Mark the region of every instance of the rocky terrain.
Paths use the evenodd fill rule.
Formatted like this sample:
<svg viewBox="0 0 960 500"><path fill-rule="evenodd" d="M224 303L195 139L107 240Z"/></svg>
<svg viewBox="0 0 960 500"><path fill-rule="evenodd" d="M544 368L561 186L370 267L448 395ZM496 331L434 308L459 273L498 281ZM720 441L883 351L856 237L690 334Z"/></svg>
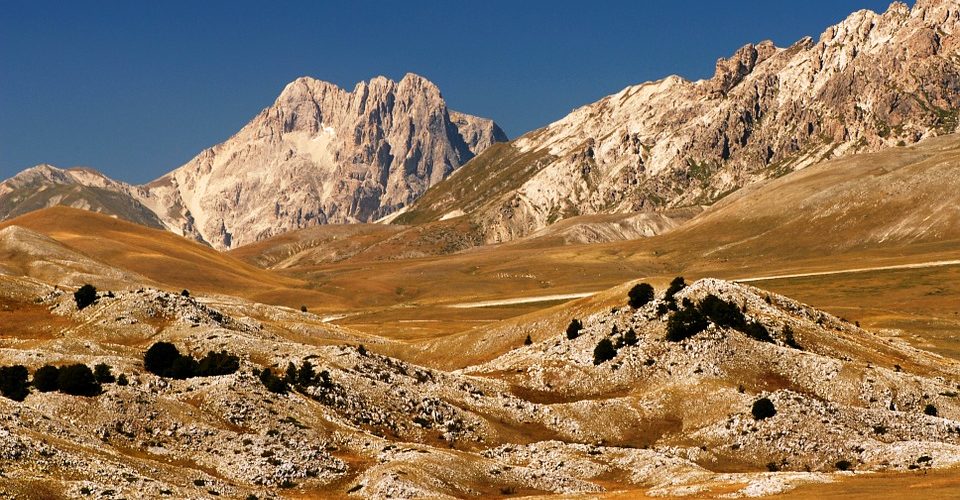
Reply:
<svg viewBox="0 0 960 500"><path fill-rule="evenodd" d="M675 76L634 86L578 109L563 119L482 154L454 177L432 189L396 221L403 224L467 215L476 225L485 242L497 242L525 236L565 218L585 214L656 212L666 208L710 204L744 185L785 174L833 157L912 144L923 138L955 131L960 103L960 75L957 30L960 23L960 7L951 0L918 0L912 8L898 1L885 12L857 11L815 39L805 38L784 49L765 42L745 46L728 59L719 60L712 79L692 82Z"/></svg>
<svg viewBox="0 0 960 500"><path fill-rule="evenodd" d="M112 180L89 169L62 170L48 165L33 167L0 184L0 220L49 206L62 205L93 210L154 227L164 227L222 250L249 243L293 229L328 223L371 222L410 205L416 198L489 146L508 138L493 121L449 110L437 86L418 75L408 74L397 83L381 76L359 84L351 91L306 76L288 84L275 102L227 141L204 151L187 164L144 186L133 186Z"/></svg>
<svg viewBox="0 0 960 500"><path fill-rule="evenodd" d="M838 468L865 471L950 467L960 462L960 364L904 345L784 297L725 281L701 280L670 297L662 295L637 309L625 305L610 309L588 299L579 335L572 339L562 331L538 331L528 346L518 336L530 328L491 332L515 347L487 352L489 361L451 371L404 361L406 346L330 324L313 314L221 296L194 296L144 287L99 292L96 302L78 311L73 294L36 280L7 275L0 277L0 365L24 364L33 372L42 364L106 363L129 382L104 384L102 395L87 397L33 391L22 403L0 397L1 492L30 498L23 486L41 480L49 497L95 496L205 498L217 496L270 498L327 491L362 497L452 497L547 493L582 493L636 489L654 495L710 494L719 485L736 485L736 496L776 493L809 482L831 482ZM763 340L715 322L685 341L666 340L670 303L702 303L711 294L737 305L749 322L761 324L771 336ZM229 375L176 379L160 377L144 370L143 351L156 341L167 341L196 356L222 349L239 356L239 370ZM308 360L319 375L285 393L270 392L257 375L267 368L281 374L290 363L300 367ZM594 346L608 338L616 348L613 358L597 365ZM775 406L775 415L758 417L750 408L763 398ZM27 313L43 321L14 321Z"/></svg>

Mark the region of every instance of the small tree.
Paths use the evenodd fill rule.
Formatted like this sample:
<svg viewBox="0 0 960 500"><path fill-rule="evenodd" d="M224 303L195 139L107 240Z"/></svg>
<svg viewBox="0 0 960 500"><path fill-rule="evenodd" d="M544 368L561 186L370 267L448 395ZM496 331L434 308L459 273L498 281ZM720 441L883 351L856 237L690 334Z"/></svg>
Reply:
<svg viewBox="0 0 960 500"><path fill-rule="evenodd" d="M845 471L849 470L852 466L851 462L847 460L841 460L837 462L836 462L835 466L837 470L841 471Z"/></svg>
<svg viewBox="0 0 960 500"><path fill-rule="evenodd" d="M169 371L169 376L172 378L182 380L194 377L199 373L199 363L191 356L179 356L172 364Z"/></svg>
<svg viewBox="0 0 960 500"><path fill-rule="evenodd" d="M728 302L712 294L705 297L699 304L699 308L703 315L718 326L742 329L746 326L746 320L743 313L737 305L731 302Z"/></svg>
<svg viewBox="0 0 960 500"><path fill-rule="evenodd" d="M796 340L795 335L792 329L789 325L785 325L783 331L784 341L786 345L792 348L799 350L803 350L802 346L800 346Z"/></svg>
<svg viewBox="0 0 960 500"><path fill-rule="evenodd" d="M304 360L298 371L297 384L301 387L307 387L312 386L316 377L314 368L312 364L309 360Z"/></svg>
<svg viewBox="0 0 960 500"><path fill-rule="evenodd" d="M190 297L190 293L189 290L185 289L183 289L180 295L185 298L189 298Z"/></svg>
<svg viewBox="0 0 960 500"><path fill-rule="evenodd" d="M707 320L696 307L686 307L675 312L669 317L667 325L667 340L677 342L681 341L694 336L707 328L708 324Z"/></svg>
<svg viewBox="0 0 960 500"><path fill-rule="evenodd" d="M126 375L121 373L118 377L116 382L118 386L126 386L130 383L129 382Z"/></svg>
<svg viewBox="0 0 960 500"><path fill-rule="evenodd" d="M293 362L288 362L285 374L284 380L289 384L295 384L298 378L297 367Z"/></svg>
<svg viewBox="0 0 960 500"><path fill-rule="evenodd" d="M583 326L579 319L573 319L566 329L566 335L569 340L575 339L579 336Z"/></svg>
<svg viewBox="0 0 960 500"><path fill-rule="evenodd" d="M111 367L105 363L101 363L94 366L94 376L98 384L114 383L116 379L111 372Z"/></svg>
<svg viewBox="0 0 960 500"><path fill-rule="evenodd" d="M22 365L0 367L0 394L7 398L17 401L23 401L29 393L28 380L29 373L26 367Z"/></svg>
<svg viewBox="0 0 960 500"><path fill-rule="evenodd" d="M211 351L203 358L199 361L198 366L197 375L202 376L215 376L228 375L236 372L239 368L239 356L228 354L224 349L219 352Z"/></svg>
<svg viewBox="0 0 960 500"><path fill-rule="evenodd" d="M276 376L270 368L267 368L260 372L259 377L261 381L267 389L268 391L279 394L285 394L288 392L289 388L288 384L283 380Z"/></svg>
<svg viewBox="0 0 960 500"><path fill-rule="evenodd" d="M630 346L638 344L638 338L633 328L629 328L625 334L623 335L622 340L625 345L630 345Z"/></svg>
<svg viewBox="0 0 960 500"><path fill-rule="evenodd" d="M147 371L163 377L169 377L174 362L181 357L179 351L173 344L166 342L157 342L150 347L146 352L144 356L144 366Z"/></svg>
<svg viewBox="0 0 960 500"><path fill-rule="evenodd" d="M594 351L594 364L599 365L616 357L617 352L612 343L608 338L603 338L598 343Z"/></svg>
<svg viewBox="0 0 960 500"><path fill-rule="evenodd" d="M641 307L652 301L654 298L655 293L653 287L646 283L641 283L634 286L628 293L629 303L630 307L636 309Z"/></svg>
<svg viewBox="0 0 960 500"><path fill-rule="evenodd" d="M92 370L87 365L81 364L75 364L62 367L59 369L58 384L60 392L71 395L82 396L97 396L101 391L101 386L97 381Z"/></svg>
<svg viewBox="0 0 960 500"><path fill-rule="evenodd" d="M81 310L97 301L97 291L95 287L89 284L85 284L74 293L74 297L78 310Z"/></svg>
<svg viewBox="0 0 960 500"><path fill-rule="evenodd" d="M777 413L776 409L772 401L767 398L761 398L753 403L751 413L756 420L761 420L772 417Z"/></svg>
<svg viewBox="0 0 960 500"><path fill-rule="evenodd" d="M57 367L48 364L37 369L34 374L32 384L39 392L51 392L59 389L58 379L59 375L59 370Z"/></svg>
<svg viewBox="0 0 960 500"><path fill-rule="evenodd" d="M528 334L525 339L524 341L524 345L531 345L533 342L531 336Z"/></svg>
<svg viewBox="0 0 960 500"><path fill-rule="evenodd" d="M668 288L665 293L665 298L670 301L676 300L674 298L675 294L684 289L686 285L684 278L678 276L672 280Z"/></svg>
<svg viewBox="0 0 960 500"><path fill-rule="evenodd" d="M938 411L936 407L932 404L927 404L923 410L924 414L930 416L934 416L934 417L938 416Z"/></svg>
<svg viewBox="0 0 960 500"><path fill-rule="evenodd" d="M301 305L300 307L300 311L304 313L305 313L309 310L308 309L306 305Z"/></svg>

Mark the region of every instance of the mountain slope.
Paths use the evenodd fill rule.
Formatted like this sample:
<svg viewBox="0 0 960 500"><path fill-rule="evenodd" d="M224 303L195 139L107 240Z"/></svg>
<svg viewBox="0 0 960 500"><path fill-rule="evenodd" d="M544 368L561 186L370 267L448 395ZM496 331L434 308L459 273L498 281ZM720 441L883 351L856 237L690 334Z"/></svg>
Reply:
<svg viewBox="0 0 960 500"><path fill-rule="evenodd" d="M578 109L553 124L481 154L459 174L438 185L395 221L402 224L437 220L450 213L466 213L481 227L485 241L494 242L525 236L562 218L584 214L637 212L711 203L739 187L852 152L873 151L956 130L960 103L959 8L952 0L920 0L913 9L895 2L885 14L861 10L823 33L818 42L806 38L783 50L768 42L743 47L732 58L719 60L713 79L691 82L675 77L635 86ZM491 189L473 192L475 178L502 179Z"/></svg>
<svg viewBox="0 0 960 500"><path fill-rule="evenodd" d="M116 217L153 228L164 228L163 224L153 212L129 194L134 189L130 186L113 180L94 170L77 168L64 170L45 164L27 169L0 183L0 220L10 219L37 210L54 206L65 206L83 209Z"/></svg>

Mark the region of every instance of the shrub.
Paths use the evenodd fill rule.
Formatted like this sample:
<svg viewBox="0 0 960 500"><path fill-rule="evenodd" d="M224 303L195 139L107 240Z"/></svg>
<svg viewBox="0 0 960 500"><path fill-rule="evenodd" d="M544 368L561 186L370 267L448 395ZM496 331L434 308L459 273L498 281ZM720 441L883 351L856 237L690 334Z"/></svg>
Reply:
<svg viewBox="0 0 960 500"><path fill-rule="evenodd" d="M672 280L670 284L665 293L666 300L671 301L675 301L674 297L676 293L677 293L685 288L686 284L683 277L678 276Z"/></svg>
<svg viewBox="0 0 960 500"><path fill-rule="evenodd" d="M358 354L365 357L367 356L367 351L364 345L360 344L357 349Z"/></svg>
<svg viewBox="0 0 960 500"><path fill-rule="evenodd" d="M97 383L102 384L111 383L115 382L115 378L111 372L111 367L105 363L101 363L94 366L94 376Z"/></svg>
<svg viewBox="0 0 960 500"><path fill-rule="evenodd" d="M34 372L32 384L39 392L51 392L59 389L58 379L59 375L59 370L57 367L48 364L41 367Z"/></svg>
<svg viewBox="0 0 960 500"><path fill-rule="evenodd" d="M312 363L308 360L304 360L298 371L297 381L297 385L301 387L308 387L313 385L316 375Z"/></svg>
<svg viewBox="0 0 960 500"><path fill-rule="evenodd" d="M96 288L89 284L85 284L74 293L74 299L78 309L81 310L97 301L97 292Z"/></svg>
<svg viewBox="0 0 960 500"><path fill-rule="evenodd" d="M753 403L751 413L756 420L762 420L776 415L777 411L772 401L767 398L761 398Z"/></svg>
<svg viewBox="0 0 960 500"><path fill-rule="evenodd" d="M157 375L165 377L170 376L170 372L174 362L181 356L178 350L173 344L166 342L157 342L150 347L146 352L144 358L144 365L146 370Z"/></svg>
<svg viewBox="0 0 960 500"><path fill-rule="evenodd" d="M183 289L180 294L183 297L188 298L190 297L190 293L189 290L185 289Z"/></svg>
<svg viewBox="0 0 960 500"><path fill-rule="evenodd" d="M191 356L179 356L171 365L168 376L175 379L183 380L197 376L199 372L199 363Z"/></svg>
<svg viewBox="0 0 960 500"><path fill-rule="evenodd" d="M624 344L632 346L637 344L639 340L633 328L631 328L623 335L622 340Z"/></svg>
<svg viewBox="0 0 960 500"><path fill-rule="evenodd" d="M0 394L7 398L17 401L23 401L29 393L29 389L27 380L29 375L27 368L22 365L8 366L0 367Z"/></svg>
<svg viewBox="0 0 960 500"><path fill-rule="evenodd" d="M95 396L101 392L101 386L97 381L92 370L87 365L81 364L75 364L62 367L59 369L58 384L60 392L71 395L82 396Z"/></svg>
<svg viewBox="0 0 960 500"><path fill-rule="evenodd" d="M699 308L704 316L718 326L739 329L746 327L746 321L743 313L737 305L710 294L700 301Z"/></svg>
<svg viewBox="0 0 960 500"><path fill-rule="evenodd" d="M628 293L629 303L630 307L636 309L641 307L652 301L654 298L654 290L652 286L646 283L641 283L634 286Z"/></svg>
<svg viewBox="0 0 960 500"><path fill-rule="evenodd" d="M802 346L797 343L794 333L792 329L789 325L786 325L783 330L784 340L785 344L790 347L799 350L803 350Z"/></svg>
<svg viewBox="0 0 960 500"><path fill-rule="evenodd" d="M531 345L533 342L531 336L528 334L525 339L524 341L524 345Z"/></svg>
<svg viewBox="0 0 960 500"><path fill-rule="evenodd" d="M742 328L743 333L756 340L766 342L773 343L774 340L765 326L758 322L751 321Z"/></svg>
<svg viewBox="0 0 960 500"><path fill-rule="evenodd" d="M286 370L284 379L288 384L292 384L296 383L297 379L297 370L296 365L292 362L288 362Z"/></svg>
<svg viewBox="0 0 960 500"><path fill-rule="evenodd" d="M279 394L286 394L289 389L289 385L283 380L276 376L270 368L267 368L260 372L259 377L261 381L268 391Z"/></svg>
<svg viewBox="0 0 960 500"><path fill-rule="evenodd" d="M922 412L926 415L935 417L938 416L938 411L936 407L932 404L927 404Z"/></svg>
<svg viewBox="0 0 960 500"><path fill-rule="evenodd" d="M836 462L835 466L837 470L844 471L846 471L850 469L852 465L849 461L845 460L841 460L837 462Z"/></svg>
<svg viewBox="0 0 960 500"><path fill-rule="evenodd" d="M707 320L696 307L686 307L675 312L669 317L667 327L667 340L677 342L692 337L706 329L708 325Z"/></svg>
<svg viewBox="0 0 960 500"><path fill-rule="evenodd" d="M602 338L594 349L594 364L599 365L614 358L616 356L617 352L612 343L608 338Z"/></svg>
<svg viewBox="0 0 960 500"><path fill-rule="evenodd" d="M117 379L117 385L122 386L127 386L129 383L126 375L124 374L120 374Z"/></svg>
<svg viewBox="0 0 960 500"><path fill-rule="evenodd" d="M300 307L300 311L304 313L305 313L309 310L308 309L306 305L301 305Z"/></svg>
<svg viewBox="0 0 960 500"><path fill-rule="evenodd" d="M220 352L211 351L203 358L198 362L197 376L215 376L228 375L236 372L239 368L239 356L229 354L222 349Z"/></svg>
<svg viewBox="0 0 960 500"><path fill-rule="evenodd" d="M575 339L579 336L583 326L579 319L573 319L566 329L566 335L569 340Z"/></svg>

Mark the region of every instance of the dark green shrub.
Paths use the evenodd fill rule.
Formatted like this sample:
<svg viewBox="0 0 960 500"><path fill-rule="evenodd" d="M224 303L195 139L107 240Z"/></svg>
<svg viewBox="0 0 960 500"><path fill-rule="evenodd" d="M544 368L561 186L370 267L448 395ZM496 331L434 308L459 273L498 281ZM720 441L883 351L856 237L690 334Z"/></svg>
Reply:
<svg viewBox="0 0 960 500"><path fill-rule="evenodd" d="M94 376L97 383L102 384L111 383L115 382L115 378L111 372L111 367L105 363L101 363L94 366Z"/></svg>
<svg viewBox="0 0 960 500"><path fill-rule="evenodd" d="M96 288L89 284L85 284L74 293L74 297L78 310L81 310L97 301L97 292Z"/></svg>
<svg viewBox="0 0 960 500"><path fill-rule="evenodd" d="M726 301L714 295L710 294L700 301L699 306L701 313L718 326L739 329L743 329L746 325L746 320L743 313L737 305Z"/></svg>
<svg viewBox="0 0 960 500"><path fill-rule="evenodd" d="M298 377L297 369L296 365L292 362L288 362L285 374L284 380L289 384L296 384Z"/></svg>
<svg viewBox="0 0 960 500"><path fill-rule="evenodd" d="M197 373L198 376L217 376L228 375L236 372L239 368L239 357L228 353L223 350L219 352L210 351L206 356L199 361Z"/></svg>
<svg viewBox="0 0 960 500"><path fill-rule="evenodd" d="M117 379L117 385L122 386L127 386L129 383L126 375L124 374L120 374Z"/></svg>
<svg viewBox="0 0 960 500"><path fill-rule="evenodd" d="M753 403L751 413L756 420L761 420L772 417L777 413L776 409L772 401L767 398L761 398Z"/></svg>
<svg viewBox="0 0 960 500"><path fill-rule="evenodd" d="M669 301L675 301L674 295L686 287L686 284L683 277L675 277L671 282L665 293L665 298Z"/></svg>
<svg viewBox="0 0 960 500"><path fill-rule="evenodd" d="M633 328L629 328L622 338L623 344L632 346L637 344L639 340Z"/></svg>
<svg viewBox="0 0 960 500"><path fill-rule="evenodd" d="M784 340L785 344L790 347L799 350L803 350L802 346L797 343L794 333L792 329L789 325L786 325L783 330Z"/></svg>
<svg viewBox="0 0 960 500"><path fill-rule="evenodd" d="M283 380L275 375L269 367L259 373L259 378L268 391L279 394L286 394L289 390L289 385Z"/></svg>
<svg viewBox="0 0 960 500"><path fill-rule="evenodd" d="M28 380L29 373L26 367L22 365L8 366L0 367L0 394L7 398L17 401L23 401L29 393Z"/></svg>
<svg viewBox="0 0 960 500"><path fill-rule="evenodd" d="M304 313L305 313L309 310L308 309L306 305L301 305L300 307L300 311Z"/></svg>
<svg viewBox="0 0 960 500"><path fill-rule="evenodd" d="M312 363L308 360L304 360L298 371L297 381L297 385L301 387L308 387L313 385L316 375Z"/></svg>
<svg viewBox="0 0 960 500"><path fill-rule="evenodd" d="M183 380L197 376L199 369L199 363L191 356L179 356L171 365L169 373L169 377L176 379Z"/></svg>
<svg viewBox="0 0 960 500"><path fill-rule="evenodd" d="M364 345L360 344L357 349L358 354L365 357L367 356L367 351Z"/></svg>
<svg viewBox="0 0 960 500"><path fill-rule="evenodd" d="M677 342L690 338L703 331L707 328L708 324L707 320L696 307L686 307L675 312L669 317L667 327L667 340Z"/></svg>
<svg viewBox="0 0 960 500"><path fill-rule="evenodd" d="M528 334L525 339L524 341L524 345L531 345L533 342L531 336Z"/></svg>
<svg viewBox="0 0 960 500"><path fill-rule="evenodd" d="M179 351L173 344L166 342L157 342L150 347L146 352L144 358L144 366L147 371L163 377L169 377L174 362L181 357Z"/></svg>
<svg viewBox="0 0 960 500"><path fill-rule="evenodd" d="M59 391L66 394L80 396L95 396L101 393L101 386L97 382L93 372L87 365L81 364L75 364L61 367L59 371L58 381Z"/></svg>
<svg viewBox="0 0 960 500"><path fill-rule="evenodd" d="M185 289L183 289L180 295L183 297L188 298L190 297L190 293L189 290Z"/></svg>
<svg viewBox="0 0 960 500"><path fill-rule="evenodd" d="M845 471L849 470L852 466L851 462L850 462L846 460L841 460L837 462L836 462L835 466L837 470L841 471Z"/></svg>
<svg viewBox="0 0 960 500"><path fill-rule="evenodd" d="M938 411L936 407L932 404L927 404L922 412L926 415L935 417L938 416Z"/></svg>
<svg viewBox="0 0 960 500"><path fill-rule="evenodd" d="M612 343L608 338L602 338L594 349L594 364L599 365L614 358L616 356L617 352Z"/></svg>
<svg viewBox="0 0 960 500"><path fill-rule="evenodd" d="M742 329L743 333L756 340L766 342L773 343L774 340L765 326L760 323L751 321L746 324Z"/></svg>
<svg viewBox="0 0 960 500"><path fill-rule="evenodd" d="M32 384L39 392L51 392L59 389L58 380L59 374L59 370L57 367L48 364L41 367L34 372Z"/></svg>
<svg viewBox="0 0 960 500"><path fill-rule="evenodd" d="M634 286L628 293L629 302L628 303L632 308L636 309L641 307L652 301L654 298L654 290L652 286L646 283L641 283Z"/></svg>
<svg viewBox="0 0 960 500"><path fill-rule="evenodd" d="M583 326L579 319L573 319L566 329L566 335L569 340L575 339L579 336Z"/></svg>

